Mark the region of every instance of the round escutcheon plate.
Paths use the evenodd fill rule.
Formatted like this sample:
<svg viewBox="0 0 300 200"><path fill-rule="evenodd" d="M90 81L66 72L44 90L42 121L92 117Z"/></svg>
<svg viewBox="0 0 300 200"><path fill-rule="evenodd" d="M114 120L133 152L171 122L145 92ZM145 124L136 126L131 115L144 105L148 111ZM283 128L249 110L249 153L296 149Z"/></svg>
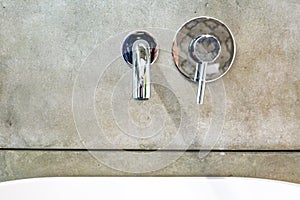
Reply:
<svg viewBox="0 0 300 200"><path fill-rule="evenodd" d="M123 42L121 52L122 50L122 55L125 61L131 66L133 61L132 60L132 47L134 42L138 40L143 40L147 41L150 47L151 60L151 64L153 64L157 58L158 56L158 51L159 51L157 43L153 36L149 33L145 31L143 31L139 30L141 31L136 31L132 32L126 36Z"/></svg>
<svg viewBox="0 0 300 200"><path fill-rule="evenodd" d="M233 63L235 57L236 51L236 46L234 38L229 28L222 22L214 18L208 17L203 16L203 17L194 18L184 24L177 32L173 41L172 52L174 62L179 71L188 79L194 81L195 72L197 63L195 61L190 55L189 48L192 41L196 38L202 35L211 35L217 38L220 43L221 47L221 51L219 56L214 62L208 63L206 73L206 82L211 82L216 80L220 78L227 73Z"/></svg>

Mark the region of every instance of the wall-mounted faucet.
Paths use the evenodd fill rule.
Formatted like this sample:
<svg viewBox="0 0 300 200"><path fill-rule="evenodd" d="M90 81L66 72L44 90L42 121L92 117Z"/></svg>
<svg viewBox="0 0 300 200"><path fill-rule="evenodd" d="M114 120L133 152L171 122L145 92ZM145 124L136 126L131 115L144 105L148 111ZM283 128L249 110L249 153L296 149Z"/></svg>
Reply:
<svg viewBox="0 0 300 200"><path fill-rule="evenodd" d="M203 104L205 85L208 82L212 82L220 78L226 74L232 65L236 54L236 44L230 29L222 22L214 18L204 16L192 19L184 24L177 32L173 41L172 53L174 62L178 70L188 79L195 82L199 82L196 101L197 104Z"/></svg>
<svg viewBox="0 0 300 200"><path fill-rule="evenodd" d="M136 31L131 33L127 36L123 42L122 49L122 53L124 60L131 66L132 64L132 95L135 100L148 100L151 96L150 73L150 65L155 62L158 56L158 47L157 43L153 37L148 33L144 31Z"/></svg>

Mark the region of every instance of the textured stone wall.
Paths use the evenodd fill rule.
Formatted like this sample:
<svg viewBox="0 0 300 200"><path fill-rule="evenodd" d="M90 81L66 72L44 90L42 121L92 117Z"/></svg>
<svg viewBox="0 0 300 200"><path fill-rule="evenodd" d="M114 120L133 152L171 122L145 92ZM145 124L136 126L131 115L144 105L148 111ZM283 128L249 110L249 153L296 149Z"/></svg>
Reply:
<svg viewBox="0 0 300 200"><path fill-rule="evenodd" d="M261 177L300 182L299 160L300 138L300 29L300 2L296 0L272 0L252 1L248 0L172 1L70 1L65 0L43 1L32 0L26 1L0 1L0 181L9 180L27 177L77 175L188 175L211 176L244 176ZM227 75L215 83L208 84L205 105L201 106L195 105L195 94L185 91L175 91L168 88L176 81L190 85L192 93L196 91L197 85L186 80L176 71L170 50L175 32L183 23L192 18L204 15L214 17L226 23L234 34L237 46L236 60ZM130 69L122 59L119 51L124 34L139 29L153 30L162 49L157 61L151 68L154 80L164 80L166 85L152 85L153 97L149 102L135 102L130 97ZM140 152L163 147L174 137L182 124L187 124L183 128L184 136L175 140L168 148L169 152L163 152L158 155L161 159L167 158L173 151L183 151L187 149L192 151L180 156L178 162L173 162L163 168L153 172L137 174L115 169L94 155L99 151L130 149ZM97 65L103 72L95 89L95 114L102 128L102 135L94 136L87 127L85 133L74 119L72 99L76 77L82 73L82 65L87 64L109 60L109 55L119 55L108 66ZM153 126L153 132L158 133L157 138L151 135L152 128L147 129L152 138L136 138L140 132L133 133L133 128L127 127L127 119L142 129ZM221 110L216 109L213 98L218 96L217 89L221 84L224 94L218 102L222 102ZM161 72L167 67L173 69L178 78L169 79ZM199 157L197 151L204 148L214 149L206 158ZM89 56L101 51L104 45L108 46L95 62ZM189 145L184 144L191 132L195 133L193 140ZM98 149L92 155L82 150L91 147ZM211 127L218 129L217 135L207 135ZM197 130L191 129L196 114ZM144 157L144 166L152 162ZM122 165L130 166L136 164L128 162ZM124 135L124 127L131 131ZM116 79L126 73L123 80ZM102 140L103 134L110 143ZM146 118L139 117L146 112ZM129 155L124 154L123 161ZM184 105L179 103L184 98ZM162 127L162 131L155 129Z"/></svg>

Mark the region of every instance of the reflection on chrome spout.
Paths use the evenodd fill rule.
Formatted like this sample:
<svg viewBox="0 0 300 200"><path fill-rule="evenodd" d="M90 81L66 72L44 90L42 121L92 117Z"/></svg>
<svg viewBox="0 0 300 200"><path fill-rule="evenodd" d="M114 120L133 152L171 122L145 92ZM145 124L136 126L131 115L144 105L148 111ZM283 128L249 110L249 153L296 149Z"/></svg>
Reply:
<svg viewBox="0 0 300 200"><path fill-rule="evenodd" d="M147 100L151 97L150 76L150 58L151 60L150 51L150 47L148 42L144 40L138 40L136 41L135 41L132 48L133 66L133 75L132 80L133 98L137 100Z"/></svg>
<svg viewBox="0 0 300 200"><path fill-rule="evenodd" d="M123 42L122 49L123 58L128 64L132 66L133 70L132 85L133 94L132 95L135 100L147 100L151 97L150 76L150 65L157 59L158 55L158 46L154 38L148 33L144 31L136 31L131 33L127 36Z"/></svg>

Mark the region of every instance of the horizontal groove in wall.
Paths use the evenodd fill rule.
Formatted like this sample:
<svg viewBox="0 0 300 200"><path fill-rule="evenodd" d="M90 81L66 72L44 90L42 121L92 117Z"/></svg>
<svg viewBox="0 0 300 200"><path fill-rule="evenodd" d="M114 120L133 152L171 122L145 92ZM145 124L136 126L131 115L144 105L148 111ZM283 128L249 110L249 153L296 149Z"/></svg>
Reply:
<svg viewBox="0 0 300 200"><path fill-rule="evenodd" d="M213 150L205 149L186 149L188 150L180 149L159 149L161 150L153 149L88 149L72 148L66 149L68 148L0 148L0 151L70 151L77 151L81 152L96 151L117 151L115 152L122 151L143 152L154 152L152 151L168 152L217 152L263 152L292 153L300 153L300 149L273 149L275 150L269 149L219 149L211 149Z"/></svg>

